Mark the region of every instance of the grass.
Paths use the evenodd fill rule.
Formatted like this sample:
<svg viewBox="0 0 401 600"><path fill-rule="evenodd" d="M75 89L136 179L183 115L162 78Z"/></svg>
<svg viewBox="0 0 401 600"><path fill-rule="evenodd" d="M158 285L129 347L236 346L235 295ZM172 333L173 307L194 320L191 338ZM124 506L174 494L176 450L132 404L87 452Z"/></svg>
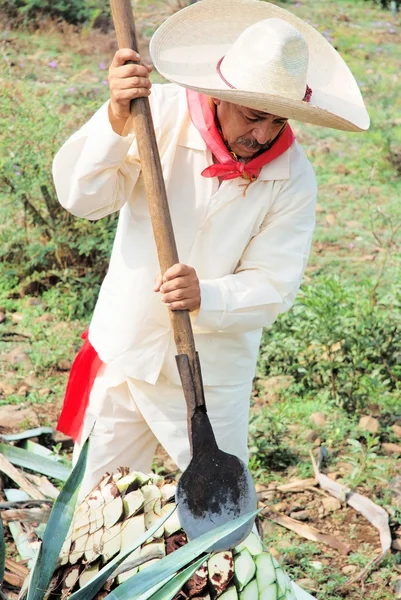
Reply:
<svg viewBox="0 0 401 600"><path fill-rule="evenodd" d="M396 107L399 102L399 66L401 62L401 19L363 0L306 0L281 4L318 28L342 54L358 80L373 122L370 131L363 134L350 134L294 123L294 128L315 169L319 185L316 234L304 283L313 287L327 276L336 276L354 295L384 297L399 277L401 262L400 243L401 203L401 124ZM257 481L266 485L313 476L309 453L325 447L325 471L335 473L338 480L374 500L388 510L393 533L401 526L401 512L392 499L389 483L399 470L400 456L384 452L383 443L400 443L393 430L394 423L401 423L400 384L391 391L375 395L351 413L335 403L328 390L304 392L294 383L272 396L256 386L253 412L263 433L259 447L255 445L251 463ZM72 27L47 23L34 32L1 30L0 39L2 53L1 74L3 90L13 92L0 100L0 112L8 138L6 150L15 162L22 155L26 164L40 152L49 187L51 158L57 147L107 99L107 68L116 47L114 36L87 30L77 33ZM0 404L22 403L39 407L41 424L54 424L61 405L67 375L63 361L70 364L80 344L80 334L87 326L93 300L84 298L88 286L71 267L54 270L60 281L37 296L22 293L18 277L20 266L13 263L11 250L0 268L0 305L7 318L0 326L0 386L8 385L8 393L0 394ZM354 564L359 570L378 554L378 534L363 517L347 507L325 516L320 510L321 497L311 492L284 495L273 490L270 502L285 502L287 514L301 504L310 510L310 524L350 542L352 550L346 558L322 545L306 541L276 525L265 521L267 545L278 553L290 575L315 590L319 600L389 600L394 598L393 583L401 568L401 555L393 553L370 575L363 586L357 582L345 592L338 591L348 578L342 569ZM35 248L35 261L43 246L27 223L22 207L16 210L16 198L5 183L0 190L0 237L3 248L11 246L15 236L25 230L27 248ZM145 57L147 42L158 24L174 9L174 2L136 0L135 5L137 25L143 35L141 50ZM367 413L379 419L381 427L375 435L359 428L359 418ZM27 265L25 282L46 279L48 272L30 273ZM56 117L57 125L47 131L41 110ZM21 363L13 363L9 354L17 348L27 356ZM324 426L315 425L310 416L321 411L327 417ZM73 317L73 306L82 300L80 319ZM23 151L30 138L37 135L35 145ZM13 182L21 186L15 173ZM24 137L24 126L30 133Z"/></svg>

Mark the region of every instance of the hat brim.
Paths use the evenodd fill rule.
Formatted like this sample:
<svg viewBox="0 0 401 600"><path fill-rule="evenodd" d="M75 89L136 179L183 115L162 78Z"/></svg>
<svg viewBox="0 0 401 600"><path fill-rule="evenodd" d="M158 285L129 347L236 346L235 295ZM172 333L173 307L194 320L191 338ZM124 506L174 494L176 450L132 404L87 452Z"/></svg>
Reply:
<svg viewBox="0 0 401 600"><path fill-rule="evenodd" d="M202 0L176 13L161 25L152 38L150 45L150 51L153 62L160 74L170 81L212 97L283 117L340 130L355 131L364 131L368 129L370 120L356 81L346 64L329 42L315 29L291 13L265 1L254 0ZM313 89L310 103L270 94L230 88L217 73L216 65L244 29L257 22L271 17L284 19L298 29L306 40L309 50L309 60L307 83Z"/></svg>

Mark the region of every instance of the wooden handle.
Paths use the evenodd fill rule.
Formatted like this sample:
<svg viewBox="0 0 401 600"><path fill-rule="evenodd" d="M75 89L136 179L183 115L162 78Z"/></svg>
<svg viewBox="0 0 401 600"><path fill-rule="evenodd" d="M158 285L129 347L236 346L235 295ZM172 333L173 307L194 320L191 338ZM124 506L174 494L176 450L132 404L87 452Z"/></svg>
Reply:
<svg viewBox="0 0 401 600"><path fill-rule="evenodd" d="M139 98L131 101L131 113L136 135L144 182L161 271L162 274L179 261L160 160L148 98ZM111 9L119 48L130 48L138 52L138 47L133 13L130 0L110 0ZM178 354L187 354L192 365L195 363L196 357L195 345L191 323L188 311L169 311L171 320Z"/></svg>

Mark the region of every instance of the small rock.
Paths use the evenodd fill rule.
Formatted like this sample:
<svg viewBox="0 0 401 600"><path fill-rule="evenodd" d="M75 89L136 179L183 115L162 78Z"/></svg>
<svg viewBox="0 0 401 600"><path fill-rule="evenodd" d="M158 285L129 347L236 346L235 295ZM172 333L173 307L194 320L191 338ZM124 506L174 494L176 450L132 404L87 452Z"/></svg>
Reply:
<svg viewBox="0 0 401 600"><path fill-rule="evenodd" d="M319 436L314 442L314 446L317 447L319 447L321 444L321 440Z"/></svg>
<svg viewBox="0 0 401 600"><path fill-rule="evenodd" d="M21 385L17 390L17 395L26 397L28 393L29 389L30 388L26 385Z"/></svg>
<svg viewBox="0 0 401 600"><path fill-rule="evenodd" d="M321 571L323 567L324 566L322 562L318 561L311 561L310 565L316 570Z"/></svg>
<svg viewBox="0 0 401 600"><path fill-rule="evenodd" d="M392 427L392 430L394 434L397 438L401 438L401 426L396 424L395 423Z"/></svg>
<svg viewBox="0 0 401 600"><path fill-rule="evenodd" d="M51 313L44 313L44 314L34 319L34 322L39 323L48 323L52 321L53 321L53 317Z"/></svg>
<svg viewBox="0 0 401 600"><path fill-rule="evenodd" d="M369 416L362 416L359 422L359 427L370 433L374 434L378 432L380 428L380 424L378 420L376 418Z"/></svg>
<svg viewBox="0 0 401 600"><path fill-rule="evenodd" d="M26 408L20 405L7 405L0 407L0 427L9 428L9 429L14 428L20 426L22 422L26 422L30 424L30 426L39 426L39 421L37 416L35 412L30 408Z"/></svg>
<svg viewBox="0 0 401 600"><path fill-rule="evenodd" d="M28 299L27 304L29 306L42 306L43 304L43 300L40 298L33 297Z"/></svg>
<svg viewBox="0 0 401 600"><path fill-rule="evenodd" d="M347 565L341 569L343 574L348 575L350 575L356 572L358 567L355 565Z"/></svg>
<svg viewBox="0 0 401 600"><path fill-rule="evenodd" d="M397 551L401 551L401 539L399 538L397 538L393 540L392 545L392 549Z"/></svg>
<svg viewBox="0 0 401 600"><path fill-rule="evenodd" d="M4 361L13 366L19 365L30 362L30 359L28 355L23 351L20 348L16 347L8 353L4 355Z"/></svg>
<svg viewBox="0 0 401 600"><path fill-rule="evenodd" d="M57 368L61 371L70 371L72 364L68 359L60 359L57 364Z"/></svg>
<svg viewBox="0 0 401 600"><path fill-rule="evenodd" d="M382 443L381 446L384 451L385 452L389 454L394 454L392 453L401 454L401 446L400 444L390 443Z"/></svg>
<svg viewBox="0 0 401 600"><path fill-rule="evenodd" d="M282 375L284 376L276 376L265 380L261 379L258 380L259 385L261 386L265 393L264 395L262 392L262 398L259 400L270 402L268 403L273 403L279 400L282 392L290 387L294 381L294 378L291 376Z"/></svg>
<svg viewBox="0 0 401 600"><path fill-rule="evenodd" d="M260 500L265 503L267 502L271 502L275 497L275 492L273 491L267 491L265 492L260 494L259 497Z"/></svg>
<svg viewBox="0 0 401 600"><path fill-rule="evenodd" d="M340 461L342 462L338 462L336 466L338 467L339 473L343 474L346 473L350 473L354 470L354 466L351 464L344 461Z"/></svg>
<svg viewBox="0 0 401 600"><path fill-rule="evenodd" d="M332 473L327 473L327 476L334 481L335 481L341 476L339 472L330 472Z"/></svg>
<svg viewBox="0 0 401 600"><path fill-rule="evenodd" d="M4 312L2 311L0 311L0 324L4 323L6 319L6 316Z"/></svg>
<svg viewBox="0 0 401 600"><path fill-rule="evenodd" d="M340 510L342 507L341 503L337 498L331 497L327 497L329 498L323 498L322 500L322 504L324 508L324 510L326 514Z"/></svg>
<svg viewBox="0 0 401 600"><path fill-rule="evenodd" d="M20 323L23 318L23 314L18 312L16 312L11 314L11 318L14 323Z"/></svg>
<svg viewBox="0 0 401 600"><path fill-rule="evenodd" d="M285 502L279 502L274 505L274 510L278 512L285 512L287 509L288 511L288 504Z"/></svg>
<svg viewBox="0 0 401 600"><path fill-rule="evenodd" d="M314 424L320 427L324 427L326 424L327 418L325 414L321 412L317 412L312 414L310 418Z"/></svg>
<svg viewBox="0 0 401 600"><path fill-rule="evenodd" d="M305 436L305 441L309 442L313 442L318 438L318 434L316 431L312 430L308 430Z"/></svg>
<svg viewBox="0 0 401 600"><path fill-rule="evenodd" d="M310 516L311 517L308 511L306 510L302 510L298 511L295 511L291 512L289 516L294 519L300 521L306 521L310 520Z"/></svg>
<svg viewBox="0 0 401 600"><path fill-rule="evenodd" d="M0 385L0 395L6 398L11 395L15 393L15 387L7 383L1 382Z"/></svg>
<svg viewBox="0 0 401 600"><path fill-rule="evenodd" d="M396 595L396 598L397 600L401 598L401 577L397 577L394 583L393 584L394 591Z"/></svg>

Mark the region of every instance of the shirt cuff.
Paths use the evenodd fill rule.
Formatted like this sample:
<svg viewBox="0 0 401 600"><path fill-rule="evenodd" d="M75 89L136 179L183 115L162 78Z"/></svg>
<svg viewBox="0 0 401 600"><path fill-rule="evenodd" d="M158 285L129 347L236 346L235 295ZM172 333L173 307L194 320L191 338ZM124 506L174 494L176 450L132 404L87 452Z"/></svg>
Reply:
<svg viewBox="0 0 401 600"><path fill-rule="evenodd" d="M226 304L224 291L224 287L221 281L215 280L200 280L201 304L199 310L191 313L193 325L196 329L207 330L216 330L220 328L222 317L224 313Z"/></svg>
<svg viewBox="0 0 401 600"><path fill-rule="evenodd" d="M87 139L85 147L85 152L90 158L92 164L106 163L107 166L114 166L122 164L126 158L135 137L132 131L131 118L128 119L123 131L123 135L118 134L113 130L108 117L107 104L98 116L93 124L91 134Z"/></svg>

